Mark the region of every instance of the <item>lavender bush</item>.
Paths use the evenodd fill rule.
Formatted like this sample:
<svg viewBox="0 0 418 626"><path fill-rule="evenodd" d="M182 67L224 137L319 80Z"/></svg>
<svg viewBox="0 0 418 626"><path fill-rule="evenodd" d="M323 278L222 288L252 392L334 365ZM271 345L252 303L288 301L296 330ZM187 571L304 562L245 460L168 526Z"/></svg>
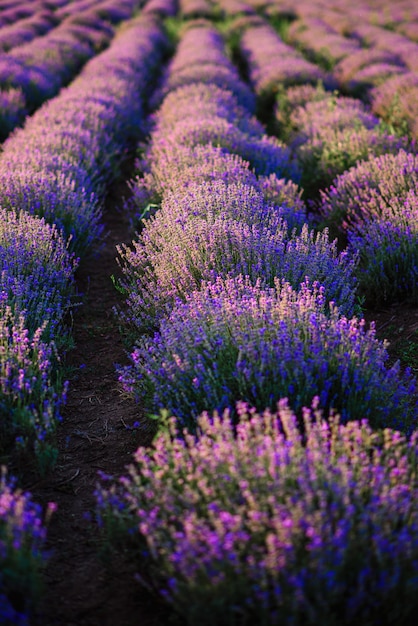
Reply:
<svg viewBox="0 0 418 626"><path fill-rule="evenodd" d="M359 162L381 154L396 153L408 147L407 137L402 138L386 133L375 116L359 101L352 98L330 95L329 97L309 103L296 109L290 116L290 123L294 129L289 139L289 146L294 150L300 164L302 172L301 184L308 195L313 195L320 189L328 186L337 175L341 174Z"/></svg>
<svg viewBox="0 0 418 626"><path fill-rule="evenodd" d="M349 316L353 314L356 290L356 282L354 278L355 258L345 252L338 254L336 241L330 242L326 231L317 235L305 224L300 234L290 229L284 220L279 221L275 231L261 224L249 224L232 219L225 212L208 219L161 220L159 215L143 229L138 239L133 242L133 248L119 246L120 262L124 276L121 285L128 296L129 312L126 317L140 329L156 325L161 317L169 314L178 298L184 302L190 292L200 289L203 282L213 282L218 277L248 276L252 284L258 283L264 286L273 286L276 278L287 281L297 290L306 277L319 282L325 287L326 300L337 302L342 313Z"/></svg>
<svg viewBox="0 0 418 626"><path fill-rule="evenodd" d="M204 413L197 419L197 436L179 428L177 418L169 418L168 427L160 433L151 448L139 448L128 473L117 482L108 478L97 490L97 513L110 541L127 546L139 570L138 581L156 590L174 609L183 623L193 626L245 624L299 626L410 625L417 608L416 581L418 573L417 432L409 440L394 430L373 431L365 419L344 425L333 414L325 420L315 399L310 410L303 410L303 433L285 399L280 401L277 412L260 414L243 403L236 406L241 420L235 427L227 410L222 416Z"/></svg>
<svg viewBox="0 0 418 626"><path fill-rule="evenodd" d="M274 288L263 288L240 276L232 279L217 279L215 283L203 285L201 291L191 293L184 303L177 299L170 316L161 320L160 331L151 338L141 337L131 356L131 365L120 369L120 379L124 389L141 401L147 412L155 414L164 409L178 416L182 423L192 427L198 414L208 406L220 411L233 405L238 400L243 400L262 410L266 407L274 408L279 398L288 397L291 408L297 412L317 394L320 399L320 406L326 410L332 408L340 413L343 421L365 417L375 426L391 426L408 431L416 424L418 413L413 397L415 387L411 373L401 374L399 362L390 368L385 367L387 356L386 345L376 339L373 324L367 331L364 320L342 317L337 307L327 305L323 287L305 282L297 292L287 283L276 281Z"/></svg>
<svg viewBox="0 0 418 626"><path fill-rule="evenodd" d="M41 326L30 335L27 328L24 313L14 314L10 306L0 302L0 452L10 452L13 448L18 452L35 454L39 469L45 472L55 461L57 452L52 443L51 437L60 418L61 406L65 400L66 385L61 385L56 373L56 362L58 357L53 343L45 343L41 338L45 328Z"/></svg>
<svg viewBox="0 0 418 626"><path fill-rule="evenodd" d="M33 217L24 212L17 213L0 208L0 287L3 302L7 303L16 313L24 312L26 327L32 335L40 325L44 326L43 340L49 340L54 338L59 341L62 330L61 326L64 315L70 304L70 299L73 292L73 279L78 260L67 252L67 247L55 226L50 226L42 219Z"/></svg>
<svg viewBox="0 0 418 626"><path fill-rule="evenodd" d="M359 283L359 290L368 306L374 306L407 300L414 303L418 302L418 196L416 192L409 192L405 199L395 197L388 202L381 202L379 215L350 228L348 232L348 240L350 248L358 254L360 261L357 271Z"/></svg>
<svg viewBox="0 0 418 626"><path fill-rule="evenodd" d="M319 209L327 224L336 228L342 233L352 225L360 223L365 220L379 216L382 206L389 204L395 200L402 202L410 192L418 193L418 158L416 154L401 150L396 154L385 154L357 164L336 178L330 188L321 193L321 202Z"/></svg>
<svg viewBox="0 0 418 626"><path fill-rule="evenodd" d="M40 595L41 587L41 569L45 562L45 551L46 529L50 516L56 507L54 503L49 503L45 517L40 506L33 502L31 495L16 488L15 483L2 471L0 479L0 623L12 626L28 626L29 621Z"/></svg>

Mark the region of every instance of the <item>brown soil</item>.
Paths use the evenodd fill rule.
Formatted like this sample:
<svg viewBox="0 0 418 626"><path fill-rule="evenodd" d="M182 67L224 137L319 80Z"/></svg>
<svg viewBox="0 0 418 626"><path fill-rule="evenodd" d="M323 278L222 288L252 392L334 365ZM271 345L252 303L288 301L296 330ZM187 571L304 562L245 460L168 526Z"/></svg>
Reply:
<svg viewBox="0 0 418 626"><path fill-rule="evenodd" d="M70 387L63 421L58 430L59 459L55 470L43 480L27 485L35 500L44 504L52 500L59 506L50 523L47 546L50 556L45 573L45 588L42 602L32 623L37 626L129 626L133 625L156 626L165 612L158 601L135 582L132 567L120 557L104 560L99 532L94 520L95 492L99 470L116 476L121 475L137 447L150 441L149 433L128 429L139 418L139 407L119 392L115 363L123 364L129 362L112 307L123 304L109 277L118 274L115 247L117 243L131 241L132 234L127 216L122 211L122 196L127 193L126 184L115 184L107 201L104 220L108 234L99 255L80 270L78 278L79 290L85 294L82 305L73 314L73 334L75 346L66 356L66 364L69 368Z"/></svg>
<svg viewBox="0 0 418 626"><path fill-rule="evenodd" d="M150 435L145 431L127 428L140 418L139 407L119 392L115 363L123 364L128 360L112 307L123 303L111 280L111 275L118 275L115 247L117 243L130 241L132 235L128 218L122 210L122 197L128 193L126 184L118 183L112 189L108 199L104 219L108 233L99 255L88 263L78 276L79 289L85 296L83 305L76 309L73 316L73 334L75 346L67 355L66 363L70 369L70 389L63 422L58 429L59 460L55 470L45 479L26 484L35 500L44 504L50 501L57 502L58 508L51 521L48 536L49 561L45 573L45 589L43 599L33 621L33 626L135 626L159 626L169 624L171 615L162 604L135 581L132 565L121 556L104 559L99 531L94 520L94 492L100 471L117 476L122 474L138 445L150 443ZM418 307L396 306L365 314L368 321L375 320L379 338L387 337L391 340L390 361L400 358L404 364L412 364L418 374Z"/></svg>

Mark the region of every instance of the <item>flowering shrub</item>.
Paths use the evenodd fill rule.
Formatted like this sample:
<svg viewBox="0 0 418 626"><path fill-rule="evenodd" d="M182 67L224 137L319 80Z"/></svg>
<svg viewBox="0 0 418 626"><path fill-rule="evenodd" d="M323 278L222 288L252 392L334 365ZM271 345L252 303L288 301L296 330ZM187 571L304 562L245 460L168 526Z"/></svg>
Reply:
<svg viewBox="0 0 418 626"><path fill-rule="evenodd" d="M66 246L56 227L46 224L44 220L36 218L24 212L17 213L0 208L0 266L2 270L0 274L0 288L2 295L2 301L10 305L15 312L25 312L26 326L31 334L42 324L47 324L42 339L50 339L54 336L59 339L56 332L69 305L73 282L73 277L77 263L76 259L68 253Z"/></svg>
<svg viewBox="0 0 418 626"><path fill-rule="evenodd" d="M381 202L379 215L351 228L348 233L349 247L359 255L360 262L356 273L358 277L360 292L369 306L377 306L406 299L412 302L418 302L418 193L410 191L405 198L393 198L389 203Z"/></svg>
<svg viewBox="0 0 418 626"><path fill-rule="evenodd" d="M311 195L330 184L334 178L362 160L388 153L398 153L401 148L407 148L408 139L388 134L379 127L377 118L369 112L363 104L352 98L331 96L320 100L314 101L296 109L290 116L290 123L294 129L289 139L289 146L294 150L300 164L302 172L301 184L307 194Z"/></svg>
<svg viewBox="0 0 418 626"><path fill-rule="evenodd" d="M401 150L396 154L386 154L370 159L366 162L361 162L336 178L330 188L321 193L321 203L319 209L327 224L336 228L342 233L353 225L367 221L380 215L382 206L390 204L394 200L402 202L410 192L418 193L418 155Z"/></svg>
<svg viewBox="0 0 418 626"><path fill-rule="evenodd" d="M241 420L235 427L227 410L222 416L204 413L197 419L197 436L179 428L177 419L172 417L151 448L139 448L126 476L117 483L110 479L97 489L97 513L111 540L125 543L140 570L137 579L157 590L189 626L243 624L301 626L410 625L417 608L418 543L417 432L409 440L394 430L373 431L365 419L344 425L332 414L326 420L317 409L317 398L312 409L303 411L303 431L285 399L279 402L278 411L259 414L244 404L236 405Z"/></svg>
<svg viewBox="0 0 418 626"><path fill-rule="evenodd" d="M274 288L261 288L259 283L252 285L248 279L239 276L204 285L201 291L191 293L184 302L177 300L170 316L161 320L160 331L151 338L141 336L131 356L132 365L120 369L120 379L125 390L139 398L149 413L157 413L163 408L178 416L182 423L192 427L198 414L208 406L219 411L232 406L238 400L248 402L260 410L266 407L274 408L279 398L287 396L291 408L297 412L317 394L320 399L320 406L326 410L332 408L340 413L343 421L365 417L375 426L392 426L409 431L418 415L418 409L413 400L415 385L410 371L401 376L399 362L387 370L385 363L388 357L385 344L376 339L374 327L366 330L364 320L342 317L337 307L327 305L323 286L304 284L296 291L287 283L276 282Z"/></svg>
<svg viewBox="0 0 418 626"><path fill-rule="evenodd" d="M54 367L57 357L53 343L47 344L40 339L45 328L41 326L30 336L26 326L24 314L15 315L10 307L1 303L0 308L0 451L10 451L13 447L20 452L34 452L37 458L39 469L43 470L55 461L56 451L51 442L51 436L55 429L57 421L61 419L60 412L61 406L65 399L66 384L63 391L54 374Z"/></svg>
<svg viewBox="0 0 418 626"><path fill-rule="evenodd" d="M141 216L149 202L159 203L166 192L180 193L192 183L201 183L219 180L227 184L238 181L257 187L257 178L250 168L248 162L238 155L229 153L224 149L211 144L194 146L167 144L161 142L157 145L152 145L147 159L137 163L140 172L129 182L133 196L131 202L127 204L136 211L137 217Z"/></svg>
<svg viewBox="0 0 418 626"><path fill-rule="evenodd" d="M55 504L49 502L45 520L40 506L32 501L31 495L16 488L13 480L7 479L3 471L0 480L0 623L5 625L22 626L28 626L29 620L40 594L41 586L41 569L45 561L44 547L46 536L46 524L55 508Z"/></svg>
<svg viewBox="0 0 418 626"><path fill-rule="evenodd" d="M133 249L123 246L119 248L124 279L121 284L128 295L131 321L141 328L147 327L147 322L154 325L162 315L168 315L178 297L184 302L190 292L200 289L203 282L212 282L218 277L246 275L254 285L258 280L260 285L273 286L276 278L287 281L297 290L306 277L321 283L325 288L326 301L338 302L340 311L350 316L354 309L356 286L353 275L355 260L346 253L338 254L336 241L330 243L327 232L316 235L305 225L300 234L291 231L285 221L281 219L275 231L261 224L250 225L233 219L224 212L209 219L192 218L181 220L159 220L160 214L143 229L137 240L133 242Z"/></svg>

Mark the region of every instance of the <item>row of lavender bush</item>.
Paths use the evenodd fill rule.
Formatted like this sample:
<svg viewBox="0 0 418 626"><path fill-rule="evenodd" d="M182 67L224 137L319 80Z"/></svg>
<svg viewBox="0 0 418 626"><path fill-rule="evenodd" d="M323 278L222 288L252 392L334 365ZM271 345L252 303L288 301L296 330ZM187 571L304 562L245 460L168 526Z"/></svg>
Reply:
<svg viewBox="0 0 418 626"><path fill-rule="evenodd" d="M370 108L359 100L323 88L306 85L298 86L299 76L288 77L284 84L277 81L260 85L260 76L280 74L283 60L271 54L272 41L283 45L277 33L260 18L237 21L237 29L242 32L240 48L245 61L249 78L257 94L265 98L281 89L277 96L276 117L279 123L278 136L287 141L301 169L301 183L306 197L312 200L320 194L321 198L313 207L331 230L360 260L357 273L360 294L368 306L375 306L408 298L416 302L418 266L417 197L416 192L417 176L415 146L406 136L401 137L394 134L371 112ZM269 35L267 47L258 44L267 28ZM399 171L405 174L399 179Z"/></svg>
<svg viewBox="0 0 418 626"><path fill-rule="evenodd" d="M44 102L58 93L61 88L72 80L86 62L109 45L114 33L113 26L130 17L140 4L139 0L123 0L116 5L113 0L96 0L94 4L79 12L64 11L67 7L43 16L43 22L58 25L45 34L41 32L34 38L27 38L25 34L28 28L24 24L19 32L19 22L5 34L5 41L12 51L0 55L0 140L4 140L15 127L22 123L27 114L32 112ZM0 30L0 47L2 39L3 30Z"/></svg>
<svg viewBox="0 0 418 626"><path fill-rule="evenodd" d="M339 87L347 94L359 96L372 106L372 110L396 128L410 134L414 139L418 139L417 124L418 84L417 80L418 58L418 17L413 1L409 0L395 5L384 3L379 12L374 3L361 0L342 6L337 2L302 2L289 4L288 0L275 0L263 9L264 14L273 15L275 19L293 21L286 33L287 42L298 47L309 59L319 63L331 72Z"/></svg>
<svg viewBox="0 0 418 626"><path fill-rule="evenodd" d="M85 257L102 234L101 207L105 191L133 138L137 139L144 117L143 102L165 49L166 41L160 26L151 18L138 18L123 27L108 50L90 62L72 84L44 106L5 142L0 161L2 183L0 227L1 290L0 319L0 412L1 420L0 443L2 455L15 458L19 449L35 454L38 470L45 471L55 461L56 453L52 439L65 393L59 384L60 373L56 345L62 333L65 313L71 303L74 274L78 261L76 254ZM45 533L39 509L32 503L29 494L23 494L4 478L0 486L0 623L25 624L38 591L35 582L39 581L40 549Z"/></svg>
<svg viewBox="0 0 418 626"><path fill-rule="evenodd" d="M224 53L218 33L202 21L185 30L155 102L160 104L142 166L147 170L132 182L136 215L146 216L131 247L118 248L129 312L124 319L138 336L130 366L121 369L121 382L162 426L152 448L139 448L128 474L117 482L108 476L97 492L99 518L113 540L122 542L144 567L137 577L164 597L187 624L392 624L408 624L416 608L413 586L417 576L416 435L408 436L416 425L415 384L410 372L401 373L399 364L387 368L387 348L361 320L354 317L356 256L338 250L325 231L318 236L308 226L305 207L295 182L298 172L285 145L260 138L260 125L252 116L254 104ZM270 150L256 150L264 141Z"/></svg>

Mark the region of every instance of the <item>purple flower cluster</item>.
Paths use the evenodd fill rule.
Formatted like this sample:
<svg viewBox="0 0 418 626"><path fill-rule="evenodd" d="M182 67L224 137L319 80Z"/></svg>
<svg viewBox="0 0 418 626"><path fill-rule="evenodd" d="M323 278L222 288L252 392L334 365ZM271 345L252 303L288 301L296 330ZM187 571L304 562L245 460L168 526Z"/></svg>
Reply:
<svg viewBox="0 0 418 626"><path fill-rule="evenodd" d="M296 292L289 284L276 279L271 289L258 282L253 286L248 277L239 276L235 278L218 278L215 282L202 285L201 290L190 293L183 302L177 299L170 315L161 320L159 331L151 338L141 336L131 357L132 365L121 369L120 379L126 390L141 398L148 412L167 409L189 426L193 426L196 416L208 407L219 410L233 406L235 401L243 400L262 410L266 407L274 408L279 398L288 397L292 410L299 411L315 395L319 396L321 407L338 410L343 420L367 418L377 427L389 425L404 430L410 430L418 416L418 408L411 397L414 391L413 379L410 373L401 374L399 364L386 369L387 354L385 345L376 339L373 327L366 331L364 320L343 317L337 307L327 304L324 287L306 282Z"/></svg>
<svg viewBox="0 0 418 626"><path fill-rule="evenodd" d="M216 4L220 11L222 15L228 16L243 15L252 15L256 14L256 8L257 10L256 2L247 1L243 0L218 0ZM269 2L264 2L259 8L265 9Z"/></svg>
<svg viewBox="0 0 418 626"><path fill-rule="evenodd" d="M0 451L9 453L13 448L18 452L35 454L39 465L39 469L43 470L53 464L56 452L49 443L49 437L54 431L57 423L61 418L60 411L66 395L66 383L62 391L56 375L56 362L58 358L54 344L41 341L46 324L40 326L30 335L27 326L24 313L17 314L12 311L11 307L1 302L0 310Z"/></svg>
<svg viewBox="0 0 418 626"><path fill-rule="evenodd" d="M348 233L348 240L350 248L358 254L360 263L357 272L359 283L359 292L364 295L366 303L374 306L399 301L407 300L414 303L418 303L418 193L413 190L406 194L406 198L396 197L379 203L379 214L351 227Z"/></svg>
<svg viewBox="0 0 418 626"><path fill-rule="evenodd" d="M139 448L128 474L112 485L105 481L97 490L97 515L107 532L122 531L129 540L130 549L141 555L146 578L189 624L252 624L298 626L373 624L410 624L418 607L415 582L418 576L417 435L407 439L394 430L375 433L365 420L342 425L336 416L319 413L316 398L311 409L303 410L303 432L285 400L280 402L277 412L258 413L246 404L237 404L240 422L235 427L228 413L199 416L197 436L178 428L176 419L172 417L151 448Z"/></svg>
<svg viewBox="0 0 418 626"><path fill-rule="evenodd" d="M418 44L412 41L400 34L378 26L370 24L360 24L350 31L350 36L359 40L363 47L377 48L382 50L386 50L390 52L396 51L396 53L408 68L413 72L418 69Z"/></svg>
<svg viewBox="0 0 418 626"><path fill-rule="evenodd" d="M341 314L352 315L355 302L356 282L353 278L355 259L346 253L338 254L335 241L331 244L326 231L316 236L305 223L300 234L295 230L291 231L287 223L276 210L268 209L260 193L245 185L226 185L219 181L212 184L202 184L191 189L182 197L167 194L161 208L154 218L148 222L132 246L119 245L120 262L124 276L121 285L128 296L129 315L124 316L140 330L153 327L176 306L176 298L185 301L190 292L200 289L203 283L213 281L220 277L244 275L264 286L273 286L276 277L288 281L296 290L308 276L317 280L325 287L326 300L339 302ZM199 208L198 197L202 201Z"/></svg>
<svg viewBox="0 0 418 626"><path fill-rule="evenodd" d="M202 17L211 18L214 8L212 2L209 0L179 0L179 11L180 15L187 19Z"/></svg>
<svg viewBox="0 0 418 626"><path fill-rule="evenodd" d="M0 28L14 23L22 19L28 18L34 15L39 9L37 3L29 1L23 3L18 1L7 3L1 6L0 21Z"/></svg>
<svg viewBox="0 0 418 626"><path fill-rule="evenodd" d="M28 626L30 617L38 599L41 571L45 558L46 525L51 515L56 508L55 503L49 503L45 517L40 506L32 501L31 495L18 489L12 481L2 472L0 479L0 623L5 625L22 626Z"/></svg>
<svg viewBox="0 0 418 626"><path fill-rule="evenodd" d="M24 212L17 213L0 208L0 295L2 303L9 305L15 313L24 312L28 332L32 335L41 324L45 325L43 339L48 340L53 338L58 340L62 332L61 326L64 315L70 304L70 299L73 289L73 277L77 263L76 259L68 253L66 246L56 227L46 224L43 219L31 216Z"/></svg>
<svg viewBox="0 0 418 626"><path fill-rule="evenodd" d="M55 14L61 19L65 19L72 16L89 15L99 21L103 20L110 23L115 24L131 18L138 5L138 0L120 0L118 3L113 0L77 0L73 2L67 2L63 7L58 9Z"/></svg>
<svg viewBox="0 0 418 626"><path fill-rule="evenodd" d="M393 201L403 202L411 191L418 195L418 158L416 154L401 150L396 154L386 154L372 158L353 167L336 178L332 185L326 190L321 193L321 200L320 211L327 221L337 226L342 232L351 226L378 216L381 210L382 203L389 204Z"/></svg>
<svg viewBox="0 0 418 626"><path fill-rule="evenodd" d="M12 130L22 123L27 114L25 98L21 89L13 88L7 89L0 89L0 142L4 141Z"/></svg>
<svg viewBox="0 0 418 626"><path fill-rule="evenodd" d="M359 164L335 179L330 188L321 193L322 199L320 210L325 219L325 223L345 234L351 250L359 254L360 262L358 269L359 287L370 306L406 299L417 300L418 255L418 233L417 229L418 219L418 155L401 151L397 154L386 154Z"/></svg>
<svg viewBox="0 0 418 626"><path fill-rule="evenodd" d="M169 17L175 16L178 10L178 0L146 0L142 12L145 14L149 14L156 15L162 17Z"/></svg>
<svg viewBox="0 0 418 626"><path fill-rule="evenodd" d="M266 135L261 124L250 115L246 109L239 105L231 92L212 84L204 84L196 80L197 83L177 88L166 97L156 117L152 146L146 158L150 161L156 160L155 154L167 149L170 145L176 146L180 145L192 148L199 145L211 145L222 148L227 152L237 154L250 163L256 174L267 176L275 172L279 177L298 179L299 173L287 147L277 139Z"/></svg>

